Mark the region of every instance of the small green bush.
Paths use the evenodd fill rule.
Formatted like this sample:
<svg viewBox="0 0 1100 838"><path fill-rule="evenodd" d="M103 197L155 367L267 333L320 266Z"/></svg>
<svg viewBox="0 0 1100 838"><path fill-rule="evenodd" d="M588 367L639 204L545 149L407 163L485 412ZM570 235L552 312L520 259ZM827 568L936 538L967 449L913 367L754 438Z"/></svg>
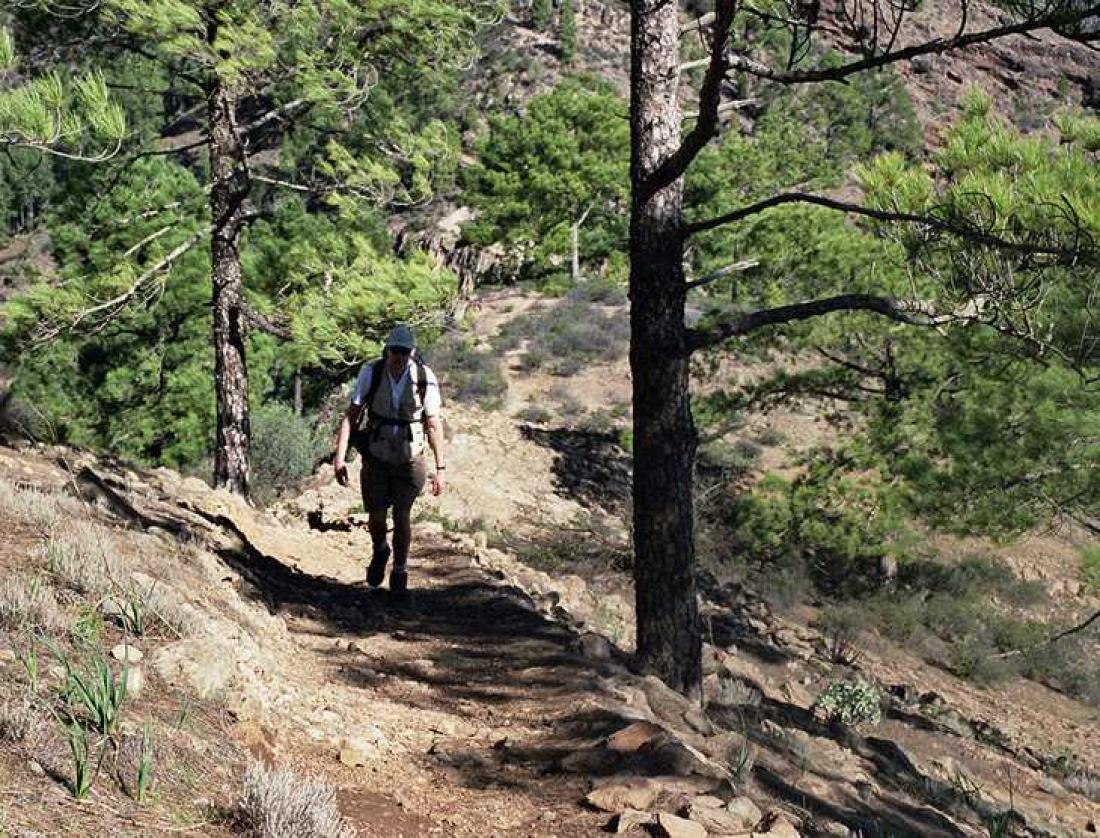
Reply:
<svg viewBox="0 0 1100 838"><path fill-rule="evenodd" d="M948 666L956 675L982 685L991 685L1011 677L1014 673L1012 663L1008 660L995 657L996 649L978 636L968 635L952 643L949 650Z"/></svg>
<svg viewBox="0 0 1100 838"><path fill-rule="evenodd" d="M507 383L504 377L497 352L477 348L469 337L456 334L448 334L431 347L432 367L440 377L444 397L461 403L476 403L486 410L493 410L499 408L507 391Z"/></svg>
<svg viewBox="0 0 1100 838"><path fill-rule="evenodd" d="M262 503L271 501L283 490L312 473L315 463L327 444L307 419L296 414L289 406L276 402L264 404L253 412L251 421L252 433L251 457L252 475L252 490L255 498Z"/></svg>
<svg viewBox="0 0 1100 838"><path fill-rule="evenodd" d="M834 605L822 609L818 621L818 626L824 637L826 645L826 654L833 663L844 665L853 665L860 656L858 645L861 636L867 628L871 618L866 609L858 605Z"/></svg>
<svg viewBox="0 0 1100 838"><path fill-rule="evenodd" d="M838 722L853 727L877 725L882 720L881 699L878 690L871 684L861 679L850 681L839 681L830 683L815 700L813 709L830 722Z"/></svg>
<svg viewBox="0 0 1100 838"><path fill-rule="evenodd" d="M535 424L541 424L549 421L553 416L553 412L544 406L536 404L530 404L519 410L515 415L516 418L524 422Z"/></svg>
<svg viewBox="0 0 1100 838"><path fill-rule="evenodd" d="M105 656L98 652L92 654L85 665L76 664L67 654L55 649L55 654L67 673L64 695L71 720L80 727L86 724L102 734L109 735L114 732L121 718L121 708L126 696L126 672L116 673Z"/></svg>
<svg viewBox="0 0 1100 838"><path fill-rule="evenodd" d="M1082 580L1095 594L1100 594L1100 547L1090 546L1082 549L1080 553L1080 559Z"/></svg>

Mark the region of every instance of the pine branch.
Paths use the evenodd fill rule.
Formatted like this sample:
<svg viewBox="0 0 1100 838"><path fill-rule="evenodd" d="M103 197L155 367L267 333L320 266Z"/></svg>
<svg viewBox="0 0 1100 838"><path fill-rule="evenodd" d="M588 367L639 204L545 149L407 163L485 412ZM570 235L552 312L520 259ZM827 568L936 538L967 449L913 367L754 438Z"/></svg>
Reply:
<svg viewBox="0 0 1100 838"><path fill-rule="evenodd" d="M1094 623L1100 620L1100 611L1096 611L1085 620L1042 641L1027 648L1015 649L992 656L995 659L1004 659L1030 653L1049 646L1066 637L1082 632Z"/></svg>
<svg viewBox="0 0 1100 838"><path fill-rule="evenodd" d="M909 301L867 294L854 293L840 295L807 302L788 305L738 315L710 330L688 330L688 352L715 345L733 337L744 336L767 326L781 325L839 311L864 311L878 314L902 324L929 327L933 327L962 322L974 322L980 320L980 307L976 301L955 312L937 313L928 302Z"/></svg>
<svg viewBox="0 0 1100 838"><path fill-rule="evenodd" d="M167 270L210 231L205 228L187 239L171 251L156 264L144 272L123 292L110 299L80 311L68 322L55 322L38 330L32 340L32 345L41 345L52 340L65 331L76 331L84 322L95 318L94 330L98 330L115 317L130 300L155 276Z"/></svg>
<svg viewBox="0 0 1100 838"><path fill-rule="evenodd" d="M684 228L684 238L735 222L784 204L801 203L814 205L883 222L917 224L983 245L1013 252L1031 255L1054 256L1060 263L1075 266L1097 261L1086 232L1079 227L1076 234L1081 241L1081 246L1070 248L1008 240L972 225L945 220L929 215L878 209L810 193L791 192L779 194L719 216L687 224Z"/></svg>

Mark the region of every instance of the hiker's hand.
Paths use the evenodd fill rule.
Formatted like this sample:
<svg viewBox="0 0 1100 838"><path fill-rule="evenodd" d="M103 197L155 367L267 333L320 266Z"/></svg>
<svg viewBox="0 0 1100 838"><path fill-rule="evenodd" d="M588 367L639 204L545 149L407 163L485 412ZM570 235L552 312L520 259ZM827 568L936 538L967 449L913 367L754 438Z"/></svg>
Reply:
<svg viewBox="0 0 1100 838"><path fill-rule="evenodd" d="M441 471L437 470L433 473L432 484L432 492L433 496L439 496L444 492L445 484L444 477Z"/></svg>
<svg viewBox="0 0 1100 838"><path fill-rule="evenodd" d="M349 477L347 465L343 462L339 462L335 464L335 474L337 482L342 486L347 486L349 482Z"/></svg>

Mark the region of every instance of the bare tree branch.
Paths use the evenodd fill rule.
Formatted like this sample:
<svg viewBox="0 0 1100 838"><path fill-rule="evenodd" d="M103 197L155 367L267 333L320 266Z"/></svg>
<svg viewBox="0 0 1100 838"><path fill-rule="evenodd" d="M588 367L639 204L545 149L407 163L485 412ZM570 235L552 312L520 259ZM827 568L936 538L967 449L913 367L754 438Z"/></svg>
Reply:
<svg viewBox="0 0 1100 838"><path fill-rule="evenodd" d="M719 105L716 111L716 116L721 116L725 114L742 108L751 107L758 104L760 100L753 98L740 100L729 100L724 102ZM694 120L700 117L699 112L689 111L684 114L683 118L686 120Z"/></svg>
<svg viewBox="0 0 1100 838"><path fill-rule="evenodd" d="M0 135L0 146L11 146L11 147L31 150L66 160L91 163L97 163L106 161L118 154L123 144L117 140L113 148L105 149L93 155L88 155L63 151L52 144L57 141L56 137L52 140L43 142L35 141L13 134Z"/></svg>
<svg viewBox="0 0 1100 838"><path fill-rule="evenodd" d="M908 60L924 55L941 53L991 41L1014 34L1024 34L1045 28L1060 29L1080 23L1088 18L1100 15L1100 3L1071 11L1064 7L1054 12L1029 16L1014 23L964 34L960 31L950 38L937 38L897 50L888 49L884 52L839 66L806 70L778 70L743 55L731 55L726 58L726 66L733 71L738 71L785 85L804 84L828 81L842 81L855 74L868 70Z"/></svg>
<svg viewBox="0 0 1100 838"><path fill-rule="evenodd" d="M759 264L759 260L743 260L726 266L700 278L692 280L686 283L686 288L691 289L703 286L732 273L744 271L757 267Z"/></svg>
<svg viewBox="0 0 1100 838"><path fill-rule="evenodd" d="M158 262L140 275L126 290L112 298L80 311L69 322L55 322L38 330L33 339L33 344L40 345L55 338L64 331L74 331L84 322L106 313L98 322L99 327L112 318L155 276L167 270L208 233L209 229L203 229L191 236L167 254Z"/></svg>
<svg viewBox="0 0 1100 838"><path fill-rule="evenodd" d="M709 12L680 27L680 36L682 36L706 27L712 24L716 17L715 12Z"/></svg>
<svg viewBox="0 0 1100 838"><path fill-rule="evenodd" d="M1003 659L1029 653L1049 646L1066 637L1083 631L1100 619L1100 611L1097 611L1083 621L1048 638L1027 648L1012 650L992 656L995 659Z"/></svg>

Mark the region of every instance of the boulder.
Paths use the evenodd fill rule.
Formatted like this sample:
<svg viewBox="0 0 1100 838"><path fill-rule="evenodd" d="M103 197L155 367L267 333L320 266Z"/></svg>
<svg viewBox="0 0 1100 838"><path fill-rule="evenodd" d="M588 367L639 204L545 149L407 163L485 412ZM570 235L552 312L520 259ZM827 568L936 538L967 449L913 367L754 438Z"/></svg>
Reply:
<svg viewBox="0 0 1100 838"><path fill-rule="evenodd" d="M636 752L634 763L635 768L648 775L666 774L680 776L695 775L718 779L729 779L729 772L724 767L708 758L695 748L667 733L650 741Z"/></svg>
<svg viewBox="0 0 1100 838"><path fill-rule="evenodd" d="M586 802L597 809L609 812L621 812L629 809L638 810L645 810L652 806L660 791L660 786L649 778L635 777L621 781L605 783L592 790L586 797Z"/></svg>
<svg viewBox="0 0 1100 838"><path fill-rule="evenodd" d="M614 817L607 827L608 831L617 834L624 834L640 827L654 823L657 815L649 812L627 809Z"/></svg>
<svg viewBox="0 0 1100 838"><path fill-rule="evenodd" d="M714 808L710 806L700 805L698 801L694 801L687 806L686 815L690 820L703 826L707 832L722 835L726 835L749 831L755 823L746 826L739 815L724 808Z"/></svg>
<svg viewBox="0 0 1100 838"><path fill-rule="evenodd" d="M657 814L657 834L666 838L706 838L707 834L706 828L700 824L688 819L662 812Z"/></svg>
<svg viewBox="0 0 1100 838"><path fill-rule="evenodd" d="M137 647L123 643L119 643L110 651L113 658L128 664L135 664L140 662L144 657L144 653L140 651Z"/></svg>
<svg viewBox="0 0 1100 838"><path fill-rule="evenodd" d="M739 829L744 830L752 829L761 821L763 814L759 808L747 797L738 797L730 801L726 806L727 812L739 822Z"/></svg>
<svg viewBox="0 0 1100 838"><path fill-rule="evenodd" d="M619 730L609 736L607 742L607 747L614 752L623 754L636 752L640 748L664 732L663 728L650 722L640 721Z"/></svg>
<svg viewBox="0 0 1100 838"><path fill-rule="evenodd" d="M341 763L349 767L362 767L371 764L379 755L378 745L364 737L348 737L341 742L339 750L339 759Z"/></svg>
<svg viewBox="0 0 1100 838"><path fill-rule="evenodd" d="M141 667L133 666L128 669L126 675L126 695L129 697L134 697L140 694L144 688L145 680L144 672Z"/></svg>

